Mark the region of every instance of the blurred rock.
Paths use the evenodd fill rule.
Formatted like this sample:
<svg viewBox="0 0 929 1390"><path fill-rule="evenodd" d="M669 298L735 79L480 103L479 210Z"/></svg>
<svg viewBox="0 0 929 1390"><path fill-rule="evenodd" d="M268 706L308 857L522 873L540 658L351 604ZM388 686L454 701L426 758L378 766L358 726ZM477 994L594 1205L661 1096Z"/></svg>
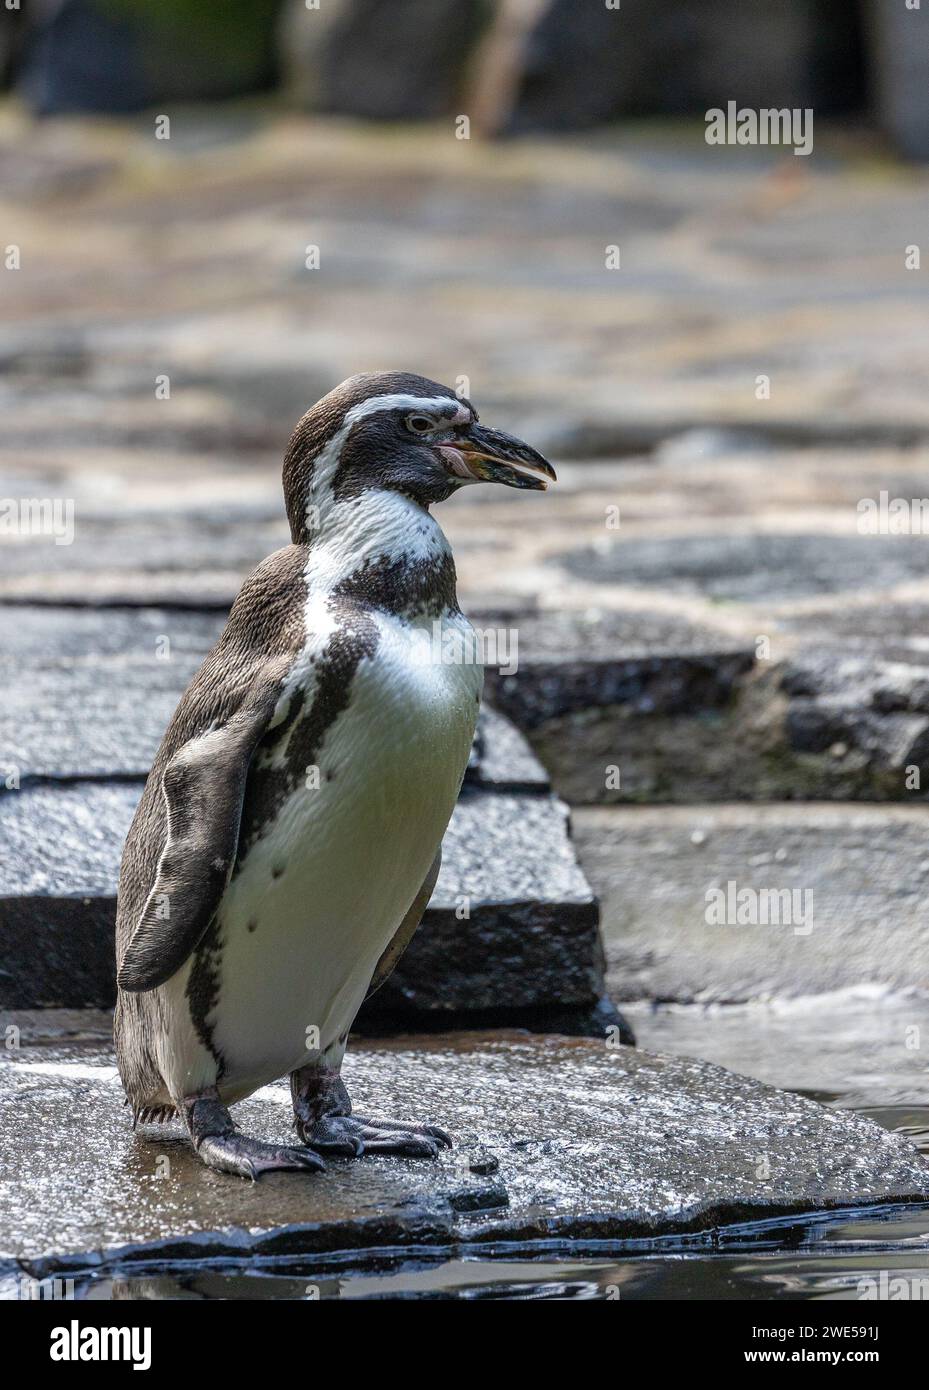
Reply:
<svg viewBox="0 0 929 1390"><path fill-rule="evenodd" d="M722 458L738 458L747 453L771 453L774 447L772 439L762 433L747 430L702 428L683 431L664 438L654 451L655 461L662 465L685 466Z"/></svg>
<svg viewBox="0 0 929 1390"><path fill-rule="evenodd" d="M575 809L572 817L581 863L601 901L610 993L620 1002L643 998L704 1004L812 996L864 986L911 993L912 1021L925 1020L929 1004L929 959L926 952L926 900L929 876L924 807L785 803L759 806L743 804ZM748 890L741 922L728 909L730 883L734 894ZM770 900L765 919L760 894L765 889L780 896Z"/></svg>
<svg viewBox="0 0 929 1390"><path fill-rule="evenodd" d="M82 112L119 113L137 111L158 101L226 98L268 87L275 77L273 27L280 0L229 0L221 7L204 6L193 0L174 0L170 6L154 7L145 0L30 0L17 77L18 90L40 116Z"/></svg>
<svg viewBox="0 0 929 1390"><path fill-rule="evenodd" d="M292 103L306 110L319 110L324 108L332 56L333 29L340 23L344 24L346 11L355 0L321 0L316 9L307 5L306 0L284 0L277 30L276 42L283 94Z"/></svg>
<svg viewBox="0 0 929 1390"><path fill-rule="evenodd" d="M929 787L929 667L917 661L911 664L881 660L877 653L854 656L836 645L834 635L829 643L813 644L783 666L780 685L791 697L784 728L791 747L801 753L826 754L869 767L876 779L884 777L891 795L905 796ZM906 777L915 768L916 780Z"/></svg>
<svg viewBox="0 0 929 1390"><path fill-rule="evenodd" d="M496 83L497 101L478 84L477 100L489 128L508 131L581 128L625 114L692 114L733 100L748 107L816 107L817 113L852 106L861 95L857 28L832 0L758 0L750 7L733 6L728 0L684 0L663 8L627 0L620 4L578 4L573 0L548 0L539 16L537 5L513 5L497 27L499 41L521 56L509 83Z"/></svg>
<svg viewBox="0 0 929 1390"><path fill-rule="evenodd" d="M453 114L462 75L489 7L485 0L395 0L388 6L377 0L323 0L318 9L308 9L302 0L289 0L280 30L281 60L288 92L303 105L312 109L379 120L395 121Z"/></svg>
<svg viewBox="0 0 929 1390"><path fill-rule="evenodd" d="M815 533L779 534L767 533L731 534L721 533L668 538L644 539L608 539L593 548L565 554L560 561L571 573L599 582L704 594L716 601L771 601L870 588L881 588L929 577L929 549L921 535L832 535Z"/></svg>
<svg viewBox="0 0 929 1390"><path fill-rule="evenodd" d="M5 89L8 85L20 51L25 25L24 21L25 17L23 8L12 9L5 6L0 10L0 89Z"/></svg>
<svg viewBox="0 0 929 1390"><path fill-rule="evenodd" d="M878 122L904 155L915 160L929 160L929 11L926 7L884 3L880 0L869 0L865 7L871 70Z"/></svg>
<svg viewBox="0 0 929 1390"><path fill-rule="evenodd" d="M633 1021L642 1048L700 1058L795 1092L824 1095L845 1110L867 1107L871 1118L898 1130L909 1120L904 1108L914 1107L912 1134L920 1128L920 1115L929 1103L929 1078L923 1050L905 1043L929 1026L929 994L913 989L864 983L828 993L756 999L741 1003L707 1004L657 1003L650 999L622 1005Z"/></svg>
<svg viewBox="0 0 929 1390"><path fill-rule="evenodd" d="M755 654L749 645L712 628L644 610L626 613L594 609L583 612L542 611L521 616L513 626L519 637L519 665L514 675L489 665L485 672L485 690L495 705L521 727L531 731L553 719L573 712L616 706L647 715L714 710L727 705L739 680L752 668Z"/></svg>

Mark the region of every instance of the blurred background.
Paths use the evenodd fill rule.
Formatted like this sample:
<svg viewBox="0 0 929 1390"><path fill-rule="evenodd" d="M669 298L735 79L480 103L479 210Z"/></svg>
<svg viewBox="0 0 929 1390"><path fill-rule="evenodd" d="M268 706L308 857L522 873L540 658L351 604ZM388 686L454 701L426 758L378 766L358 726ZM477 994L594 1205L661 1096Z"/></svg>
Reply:
<svg viewBox="0 0 929 1390"><path fill-rule="evenodd" d="M519 673L488 673L488 695L531 745L544 777L569 804L579 863L601 901L607 987L645 1042L721 1060L770 1081L841 1099L920 1133L929 1113L925 1063L908 1030L927 1022L925 778L929 773L929 566L920 534L861 533L861 500L923 496L929 435L927 253L929 10L885 0L666 1L486 0L233 0L212 8L186 0L29 0L0 12L0 251L1 494L74 501L74 545L7 527L0 546L0 646L9 688L4 759L24 788L91 786L116 807L124 783L138 784L158 735L249 567L284 540L279 461L295 420L320 395L353 371L390 368L420 372L470 393L486 421L520 432L554 459L561 482L544 497L470 489L443 510L470 614L519 631ZM29 934L37 903L68 900L56 921L86 927L73 903L111 902L120 817L103 833L101 815L4 799L14 844L4 889L27 979L44 968ZM809 894L811 931L708 926L705 893L730 881ZM705 112L729 104L814 111L814 149L706 144ZM106 931L91 921L85 1003L106 1003ZM67 1004L56 974L14 1002ZM158 665L138 634L173 642L170 670ZM536 880L532 892L557 904L565 886Z"/></svg>

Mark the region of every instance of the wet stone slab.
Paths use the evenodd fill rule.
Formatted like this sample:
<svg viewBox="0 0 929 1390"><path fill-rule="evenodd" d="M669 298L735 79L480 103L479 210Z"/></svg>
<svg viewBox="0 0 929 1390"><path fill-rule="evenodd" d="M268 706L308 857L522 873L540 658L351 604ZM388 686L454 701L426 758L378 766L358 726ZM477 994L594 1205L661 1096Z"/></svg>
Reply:
<svg viewBox="0 0 929 1390"><path fill-rule="evenodd" d="M604 991L597 903L578 866L568 834L566 807L548 794L506 793L475 786L465 788L444 840L442 872L422 927L394 975L371 1004L383 1013L440 1013L495 1009L517 1010L565 1004L593 1008ZM112 942L116 886L122 845L141 790L138 784L79 782L35 785L0 795L0 832L5 848L0 874L0 939L3 945L0 1003L7 1007L110 1005L114 996Z"/></svg>
<svg viewBox="0 0 929 1390"><path fill-rule="evenodd" d="M0 664L5 694L0 720L0 767L17 769L20 778L145 777L179 698L221 630L224 619L216 614L150 609L110 610L0 607Z"/></svg>
<svg viewBox="0 0 929 1390"><path fill-rule="evenodd" d="M400 1159L332 1160L323 1175L270 1174L257 1185L205 1171L174 1126L132 1133L110 1054L98 1049L31 1049L25 1032L17 1058L0 1063L0 1153L6 1178L0 1195L0 1255L13 1282L18 1268L38 1277L119 1263L368 1250L392 1246L515 1243L530 1248L539 1240L624 1240L709 1232L720 1225L830 1208L927 1197L929 1168L907 1142L861 1119L767 1087L710 1064L580 1040L496 1035L418 1039L349 1049L345 1076L359 1109L443 1123L455 1137L455 1148L435 1163ZM237 1122L250 1134L287 1140L291 1116L288 1091L279 1082L235 1108Z"/></svg>
<svg viewBox="0 0 929 1390"><path fill-rule="evenodd" d="M863 984L828 993L751 1000L745 1003L689 1004L643 1000L622 1005L643 1048L701 1058L775 1085L858 1110L865 1109L880 1123L912 1137L924 1154L929 1153L929 1079L924 1050L911 1045L929 1026L929 994L923 991Z"/></svg>
<svg viewBox="0 0 929 1390"><path fill-rule="evenodd" d="M919 535L855 536L762 533L739 535L722 533L668 538L624 540L567 553L560 562L571 574L596 582L703 594L715 600L770 602L813 595L862 589L883 589L908 581L929 578L929 551Z"/></svg>
<svg viewBox="0 0 929 1390"><path fill-rule="evenodd" d="M601 901L610 990L614 998L731 1003L769 997L798 997L862 986L914 991L910 1022L925 1027L929 969L926 951L926 895L929 878L925 810L920 807L788 803L771 805L583 808L573 812L573 828L582 865ZM907 1037L901 1029L896 1040L902 1053Z"/></svg>

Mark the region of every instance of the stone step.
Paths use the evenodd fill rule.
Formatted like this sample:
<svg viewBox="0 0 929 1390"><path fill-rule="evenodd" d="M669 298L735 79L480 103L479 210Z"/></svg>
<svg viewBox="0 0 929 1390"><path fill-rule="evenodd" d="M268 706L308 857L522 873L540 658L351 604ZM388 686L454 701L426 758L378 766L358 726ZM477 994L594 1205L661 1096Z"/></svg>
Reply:
<svg viewBox="0 0 929 1390"><path fill-rule="evenodd" d="M504 792L476 785L465 787L444 841L442 872L421 928L390 981L370 1002L367 1018L480 1016L491 1011L517 1019L522 1011L574 1009L576 1025L600 1032L614 1017L584 1022L604 993L597 903L578 866L569 837L566 807L548 793ZM0 934L3 944L0 1002L7 1007L107 1007L114 998L113 930L117 878L122 845L141 790L138 784L79 781L30 785L0 795L0 830L6 850L0 870Z"/></svg>
<svg viewBox="0 0 929 1390"><path fill-rule="evenodd" d="M150 1269L210 1258L251 1262L276 1255L363 1253L375 1247L461 1245L474 1254L504 1240L530 1255L557 1241L664 1239L668 1248L681 1250L696 1234L718 1245L728 1224L775 1220L781 1216L929 1197L929 1167L908 1142L864 1120L693 1059L667 1057L589 1041L479 1034L349 1048L344 1073L358 1112L384 1113L443 1123L456 1143L434 1163L382 1158L330 1163L324 1174L273 1174L254 1184L209 1173L196 1158L176 1124L133 1131L108 1049L33 1046L26 1031L0 1063L0 1158L6 1178L0 1190L0 1256L7 1294L25 1270L33 1277L88 1274L145 1258ZM289 1090L278 1082L234 1108L237 1121L247 1134L292 1143ZM766 1240L777 1242L777 1226L766 1225Z"/></svg>
<svg viewBox="0 0 929 1390"><path fill-rule="evenodd" d="M926 1025L929 982L926 903L929 875L926 811L920 807L788 803L762 806L741 805L587 808L574 811L573 824L580 861L601 901L610 993L618 1000L736 1003L755 999L797 997L866 986L912 991L911 1023ZM911 1044L902 1028L895 1042L901 1051Z"/></svg>
<svg viewBox="0 0 929 1390"><path fill-rule="evenodd" d="M488 666L484 682L492 702L525 730L534 731L565 716L618 706L641 715L671 715L721 709L730 703L739 680L754 666L754 646L710 626L647 610L626 613L594 608L580 611L530 610L510 617L509 622L518 639L518 670L510 675L503 667ZM493 612L477 611L471 621L489 627L495 625Z"/></svg>

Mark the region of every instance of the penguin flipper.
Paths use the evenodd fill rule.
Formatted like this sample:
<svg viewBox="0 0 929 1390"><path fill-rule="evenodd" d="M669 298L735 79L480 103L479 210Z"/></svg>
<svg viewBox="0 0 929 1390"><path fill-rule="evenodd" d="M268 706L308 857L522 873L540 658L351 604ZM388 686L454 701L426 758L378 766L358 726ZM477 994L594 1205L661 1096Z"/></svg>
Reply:
<svg viewBox="0 0 929 1390"><path fill-rule="evenodd" d="M196 948L215 914L235 861L247 775L252 754L268 724L274 701L242 708L224 724L188 741L172 756L163 773L162 789L167 809L167 841L155 879L118 970L118 988L132 993L153 990L171 977Z"/></svg>

